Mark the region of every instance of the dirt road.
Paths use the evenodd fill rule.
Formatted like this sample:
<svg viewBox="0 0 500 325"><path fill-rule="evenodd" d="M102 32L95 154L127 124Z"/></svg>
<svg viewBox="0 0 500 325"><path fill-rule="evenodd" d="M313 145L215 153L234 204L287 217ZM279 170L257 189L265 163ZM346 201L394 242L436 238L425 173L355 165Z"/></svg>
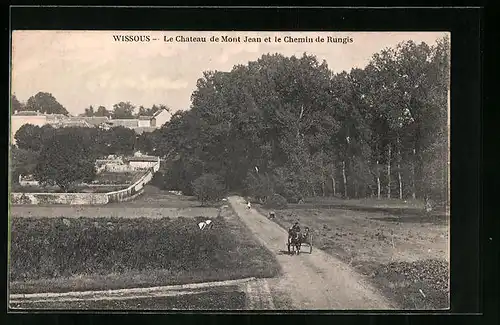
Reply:
<svg viewBox="0 0 500 325"><path fill-rule="evenodd" d="M254 209L247 209L244 199L233 195L229 200L236 213L257 238L272 252L276 254L277 259L283 270L284 275L277 279L268 279L267 281L273 295L287 295L291 301L294 309L338 309L342 310L355 309L391 309L396 307L380 294L359 275L344 263L316 248L314 249L312 254L305 253L292 256L284 252L287 235L286 231Z"/></svg>

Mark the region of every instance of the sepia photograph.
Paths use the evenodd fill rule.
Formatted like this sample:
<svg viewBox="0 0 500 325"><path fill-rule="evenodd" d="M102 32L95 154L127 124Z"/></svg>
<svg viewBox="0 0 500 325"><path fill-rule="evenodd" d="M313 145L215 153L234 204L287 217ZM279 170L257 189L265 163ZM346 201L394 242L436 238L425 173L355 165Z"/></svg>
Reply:
<svg viewBox="0 0 500 325"><path fill-rule="evenodd" d="M11 40L11 73L10 96L8 298L10 310L224 311L351 310L448 310L450 306L450 137L450 74L451 36L450 32L240 31L13 30Z"/></svg>

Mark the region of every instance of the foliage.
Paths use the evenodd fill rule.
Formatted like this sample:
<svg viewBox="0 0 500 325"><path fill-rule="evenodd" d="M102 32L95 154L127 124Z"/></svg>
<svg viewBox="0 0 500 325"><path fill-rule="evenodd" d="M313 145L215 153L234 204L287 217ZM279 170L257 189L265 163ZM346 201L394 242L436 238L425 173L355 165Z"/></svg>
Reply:
<svg viewBox="0 0 500 325"><path fill-rule="evenodd" d="M134 117L134 113L135 107L129 102L121 102L114 105L113 106L112 118L115 119L131 119Z"/></svg>
<svg viewBox="0 0 500 325"><path fill-rule="evenodd" d="M56 99L51 93L43 92L38 92L37 94L29 98L24 109L32 111L37 111L41 113L52 114L61 114L68 115L68 112L64 106L59 103Z"/></svg>
<svg viewBox="0 0 500 325"><path fill-rule="evenodd" d="M193 181L192 185L194 194L202 204L206 204L208 202L213 202L222 199L225 193L225 189L222 178L220 176L212 174L204 174L200 176L200 177Z"/></svg>
<svg viewBox="0 0 500 325"><path fill-rule="evenodd" d="M36 151L39 151L41 146L40 139L40 127L36 125L28 124L23 124L19 129L14 136L16 142L16 146L21 149Z"/></svg>
<svg viewBox="0 0 500 325"><path fill-rule="evenodd" d="M265 202L274 192L274 179L272 175L267 174L255 174L255 172L250 171L247 175L246 184L247 190L249 195L255 198L261 202Z"/></svg>
<svg viewBox="0 0 500 325"><path fill-rule="evenodd" d="M80 132L79 128L66 128L57 130L53 137L46 140L42 147L34 173L35 179L43 185L57 185L64 191L69 191L72 185L78 182L88 182L94 179L96 173L95 166L95 157L91 147L92 140L86 135Z"/></svg>
<svg viewBox="0 0 500 325"><path fill-rule="evenodd" d="M24 149L20 149L16 147L12 147L10 153L11 153L10 168L13 183L18 183L19 175L27 175L32 174L36 166L38 157L38 153L33 151Z"/></svg>
<svg viewBox="0 0 500 325"><path fill-rule="evenodd" d="M273 194L273 195L269 197L266 201L264 205L265 208L276 209L285 209L287 206L287 200L282 196L278 194Z"/></svg>
<svg viewBox="0 0 500 325"><path fill-rule="evenodd" d="M11 97L11 113L13 113L17 111L21 111L25 110L25 105L19 101L15 94L12 94Z"/></svg>
<svg viewBox="0 0 500 325"><path fill-rule="evenodd" d="M161 105L154 105L150 108L147 108L143 106L140 106L138 112L137 116L152 116L157 112L163 109L170 111L170 109L165 105L159 104Z"/></svg>
<svg viewBox="0 0 500 325"><path fill-rule="evenodd" d="M108 117L112 116L112 112L108 111L105 106L99 106L96 112L95 112L93 116L100 117Z"/></svg>
<svg viewBox="0 0 500 325"><path fill-rule="evenodd" d="M180 175L177 186L183 188L202 173L213 173L222 176L228 189L235 191L245 190L257 197L265 197L275 192L292 201L307 196L341 194L348 197L366 197L380 193L386 197L417 197L445 195L447 139L447 97L449 78L449 40L445 38L431 46L408 41L375 54L365 68L333 74L325 63L310 55L286 57L279 54L265 55L247 65L236 65L230 72L206 71L197 83L190 110L178 112L155 135L158 153L177 161L175 174Z"/></svg>

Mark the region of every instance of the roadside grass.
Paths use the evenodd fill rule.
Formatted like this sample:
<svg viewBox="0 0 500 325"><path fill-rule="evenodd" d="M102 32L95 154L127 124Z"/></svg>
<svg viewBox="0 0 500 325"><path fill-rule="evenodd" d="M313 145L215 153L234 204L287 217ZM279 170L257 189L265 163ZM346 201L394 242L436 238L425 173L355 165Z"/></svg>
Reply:
<svg viewBox="0 0 500 325"><path fill-rule="evenodd" d="M403 309L445 309L449 307L448 229L448 218L442 217L395 216L382 212L368 212L320 207L316 208L298 208L294 207L281 210L274 210L276 214L275 222L286 229L296 220L300 219L300 224L311 228L314 236L313 241L314 246L338 258L366 277L387 296ZM269 210L256 206L264 215L268 215Z"/></svg>
<svg viewBox="0 0 500 325"><path fill-rule="evenodd" d="M207 217L187 218L138 218L134 219L116 218L12 218L10 274L10 293L57 292L155 286L200 282L228 280L251 277L273 277L280 273L279 265L271 252L261 246L230 209L225 209L218 218L213 218L214 228L208 231L200 231L196 222Z"/></svg>
<svg viewBox="0 0 500 325"><path fill-rule="evenodd" d="M209 292L205 291L192 293L183 295L160 297L132 298L130 299L71 301L26 302L11 304L11 308L26 309L75 310L242 310L246 308L245 303L246 295L238 287L232 286L231 287L215 288L211 288Z"/></svg>

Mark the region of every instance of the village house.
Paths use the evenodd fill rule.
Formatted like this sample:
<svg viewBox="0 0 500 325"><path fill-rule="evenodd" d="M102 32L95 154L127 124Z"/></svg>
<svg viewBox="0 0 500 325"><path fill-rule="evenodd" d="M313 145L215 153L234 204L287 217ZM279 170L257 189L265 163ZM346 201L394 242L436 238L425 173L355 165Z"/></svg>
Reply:
<svg viewBox="0 0 500 325"><path fill-rule="evenodd" d="M150 124L151 127L160 128L167 122L169 121L172 116L172 115L169 111L165 109L162 109L158 111L151 117Z"/></svg>

